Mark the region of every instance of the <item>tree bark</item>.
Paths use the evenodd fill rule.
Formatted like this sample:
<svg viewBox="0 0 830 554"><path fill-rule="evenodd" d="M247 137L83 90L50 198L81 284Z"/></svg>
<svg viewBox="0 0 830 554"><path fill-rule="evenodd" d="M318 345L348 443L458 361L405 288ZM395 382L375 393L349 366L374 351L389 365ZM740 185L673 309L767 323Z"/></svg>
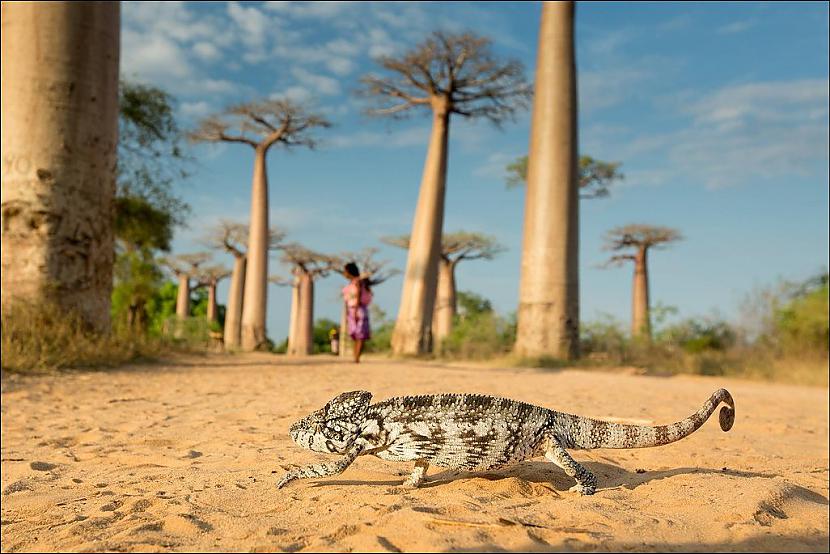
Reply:
<svg viewBox="0 0 830 554"><path fill-rule="evenodd" d="M176 314L177 318L182 319L189 317L190 287L190 280L188 275L181 274L177 276L179 282L178 286L176 308Z"/></svg>
<svg viewBox="0 0 830 554"><path fill-rule="evenodd" d="M246 268L246 256L236 256L233 269L229 291L224 331L224 344L226 349L234 349L239 347L241 335L241 319Z"/></svg>
<svg viewBox="0 0 830 554"><path fill-rule="evenodd" d="M431 325L437 286L438 263L441 252L441 239L443 223L446 182L449 118L448 105L435 103L433 121L429 145L423 173L418 202L414 216L400 305L392 340L392 349L395 354L415 355L429 352L432 346Z"/></svg>
<svg viewBox="0 0 830 554"><path fill-rule="evenodd" d="M345 301L343 301L341 311L339 346L339 357L346 357L350 355L349 351L352 347L352 342L350 337L348 334L347 311L348 309Z"/></svg>
<svg viewBox="0 0 830 554"><path fill-rule="evenodd" d="M247 252L248 257L242 308L241 341L241 350L250 351L262 348L266 343L266 320L269 233L268 210L268 186L266 168L266 148L256 147L254 169L252 182L251 211Z"/></svg>
<svg viewBox="0 0 830 554"><path fill-rule="evenodd" d="M113 218L118 130L118 99L120 11L119 2L2 2L2 10L2 218L2 303L4 311L16 303L55 302L64 309L77 312L87 325L99 331L109 330L114 251Z"/></svg>
<svg viewBox="0 0 830 554"><path fill-rule="evenodd" d="M313 353L313 307L314 279L307 273L301 273L299 277L299 304L296 319L296 339L293 345L293 349L289 353L293 355L309 355Z"/></svg>
<svg viewBox="0 0 830 554"><path fill-rule="evenodd" d="M208 285L208 301L206 313L206 317L209 322L213 322L217 320L217 312L216 295L217 283L213 282Z"/></svg>
<svg viewBox="0 0 830 554"><path fill-rule="evenodd" d="M632 298L632 322L631 333L633 337L650 340L651 336L649 305L649 290L647 260L647 248L641 246L635 256Z"/></svg>
<svg viewBox="0 0 830 554"><path fill-rule="evenodd" d="M293 355L296 351L296 348L298 336L298 319L300 300L300 281L299 276L295 274L292 284L292 290L290 314L288 343L286 352Z"/></svg>
<svg viewBox="0 0 830 554"><path fill-rule="evenodd" d="M454 319L457 312L456 299L456 289L454 273L456 263L443 258L439 262L439 274L436 301L432 324L433 334L436 350L440 350L441 343L452 331Z"/></svg>
<svg viewBox="0 0 830 554"><path fill-rule="evenodd" d="M575 359L579 354L578 219L578 183L577 90L574 44L574 2L544 2L540 29L528 168L517 336L515 351L522 356L549 356L561 359Z"/></svg>

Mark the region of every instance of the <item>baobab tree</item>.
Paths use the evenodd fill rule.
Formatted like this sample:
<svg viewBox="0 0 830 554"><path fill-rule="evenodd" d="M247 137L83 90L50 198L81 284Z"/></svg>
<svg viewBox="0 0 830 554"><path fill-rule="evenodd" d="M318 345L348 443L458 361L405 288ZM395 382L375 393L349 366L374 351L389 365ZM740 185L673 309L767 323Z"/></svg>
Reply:
<svg viewBox="0 0 830 554"><path fill-rule="evenodd" d="M650 340L651 336L649 295L648 261L648 251L653 248L660 248L669 243L682 240L682 235L675 229L667 227L638 224L631 224L612 229L606 233L604 249L617 252L628 251L624 253L614 255L608 260L607 265L620 265L631 260L634 264L634 270L632 296L632 314L631 331L632 337Z"/></svg>
<svg viewBox="0 0 830 554"><path fill-rule="evenodd" d="M586 199L606 197L610 194L610 188L616 180L621 180L625 177L619 170L621 162L606 162L587 156L580 156L578 182L580 199ZM528 156L524 155L518 158L506 167L507 173L506 185L510 188L524 185L527 181Z"/></svg>
<svg viewBox="0 0 830 554"><path fill-rule="evenodd" d="M199 269L195 276L197 283L197 287L206 287L208 290L208 301L206 314L206 318L209 323L217 322L217 311L216 290L219 282L226 277L230 276L231 272L225 267L220 265L214 265Z"/></svg>
<svg viewBox="0 0 830 554"><path fill-rule="evenodd" d="M442 235L442 245L440 257L439 276L434 310L432 320L432 332L436 347L440 347L441 341L452 332L453 324L457 311L455 268L463 260L491 259L506 249L494 237L485 234L460 231ZM409 235L394 237L385 237L381 239L385 243L402 248L409 248Z"/></svg>
<svg viewBox="0 0 830 554"><path fill-rule="evenodd" d="M374 247L368 247L358 252L344 252L334 258L336 269L342 273L345 265L350 262L356 263L361 272L361 278L367 279L370 286L374 287L383 283L392 277L400 274L400 270L388 267L389 260L376 260L375 256L380 250ZM344 299L342 303L340 326L340 345L339 356L344 357L348 356L347 344L349 341L347 321L347 306Z"/></svg>
<svg viewBox="0 0 830 554"><path fill-rule="evenodd" d="M287 353L291 355L307 355L313 353L314 283L316 279L326 276L332 268L333 261L332 257L311 250L296 243L282 245L282 262L290 265L292 274L292 299L291 318Z"/></svg>
<svg viewBox="0 0 830 554"><path fill-rule="evenodd" d="M243 298L247 260L245 242L248 236L248 229L246 225L225 220L221 220L213 229L205 241L206 245L212 248L224 250L234 256L234 263L231 278L226 309L224 332L224 345L226 349L234 349L240 345ZM273 226L269 229L269 250L278 250L285 236L285 232Z"/></svg>
<svg viewBox="0 0 830 554"><path fill-rule="evenodd" d="M537 54L536 74L527 176L520 286L515 352L521 356L533 357L548 356L561 359L575 359L579 353L579 274L578 270L579 212L579 183L577 125L577 84L574 39L574 3L569 1L543 3Z"/></svg>
<svg viewBox="0 0 830 554"><path fill-rule="evenodd" d="M432 127L411 234L411 239L398 315L392 340L393 351L398 354L415 354L428 352L431 348L431 321L437 281L443 223L450 119L452 114L471 119L485 119L499 126L527 105L530 89L525 80L523 65L517 60L500 61L491 53L491 40L470 33L456 34L439 31L433 33L418 46L398 57L384 56L376 60L386 73L383 77L371 74L363 77L361 94L378 102L366 111L371 115L402 117L416 110L429 109L432 113Z"/></svg>
<svg viewBox="0 0 830 554"><path fill-rule="evenodd" d="M241 333L241 349L250 351L261 348L266 344L266 324L269 230L269 200L266 167L266 154L272 146L279 145L287 148L303 146L313 149L317 143L311 131L319 127L329 127L330 123L320 115L310 113L300 105L286 99L271 99L240 104L229 107L225 112L203 119L198 128L188 135L191 140L197 142L226 142L246 144L254 149L255 156L252 183L251 212L247 245L247 265L243 298Z"/></svg>
<svg viewBox="0 0 830 554"><path fill-rule="evenodd" d="M2 2L2 147L2 307L5 312L20 304L56 304L64 310L75 312L88 327L102 332L109 329L114 257L113 218L118 132L118 87L120 40L120 2Z"/></svg>
<svg viewBox="0 0 830 554"><path fill-rule="evenodd" d="M178 280L178 284L176 308L176 313L177 319L184 319L190 316L190 294L191 290L190 281L198 275L200 266L207 262L210 258L210 253L200 252L199 253L176 255L178 256L168 256L160 259L160 262L171 270Z"/></svg>

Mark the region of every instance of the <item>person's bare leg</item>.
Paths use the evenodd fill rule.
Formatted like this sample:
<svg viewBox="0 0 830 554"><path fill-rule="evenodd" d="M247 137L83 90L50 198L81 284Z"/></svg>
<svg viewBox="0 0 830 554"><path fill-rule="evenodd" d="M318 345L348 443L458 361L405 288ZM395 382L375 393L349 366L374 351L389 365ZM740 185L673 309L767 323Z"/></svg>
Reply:
<svg viewBox="0 0 830 554"><path fill-rule="evenodd" d="M354 359L355 363L360 363L360 358L362 351L364 340L360 339L354 340Z"/></svg>

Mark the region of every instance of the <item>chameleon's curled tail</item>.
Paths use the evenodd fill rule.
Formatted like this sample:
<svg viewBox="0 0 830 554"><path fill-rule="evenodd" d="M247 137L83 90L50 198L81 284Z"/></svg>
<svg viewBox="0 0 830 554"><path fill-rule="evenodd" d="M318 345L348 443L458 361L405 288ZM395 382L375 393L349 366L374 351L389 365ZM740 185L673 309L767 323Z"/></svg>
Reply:
<svg viewBox="0 0 830 554"><path fill-rule="evenodd" d="M720 428L724 431L728 431L733 427L735 416L735 406L733 398L726 389L719 389L706 401L699 411L685 419L669 425L657 426L643 426L613 423L575 416L570 416L569 435L570 442L577 448L637 448L659 446L677 441L689 435L700 428L722 402L727 405L721 408L719 415Z"/></svg>

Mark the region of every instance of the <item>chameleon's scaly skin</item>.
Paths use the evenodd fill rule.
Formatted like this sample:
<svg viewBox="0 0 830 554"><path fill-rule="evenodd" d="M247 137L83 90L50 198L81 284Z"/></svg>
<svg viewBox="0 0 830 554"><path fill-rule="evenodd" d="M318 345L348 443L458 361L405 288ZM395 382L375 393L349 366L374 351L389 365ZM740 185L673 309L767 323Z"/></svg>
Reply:
<svg viewBox="0 0 830 554"><path fill-rule="evenodd" d="M344 454L334 463L317 464L290 471L279 482L278 489L294 479L329 476L341 473L359 456L370 454L389 461L415 461L415 469L406 484L414 487L421 483L430 464L446 468L473 471L494 469L542 455L561 468L578 483L573 489L583 494L594 494L596 487L596 477L570 457L566 449L617 448L638 448L665 445L685 437L699 428L723 401L726 405L720 411L720 427L727 432L735 422L734 402L728 390L718 389L698 412L674 424L654 427L612 423L559 412L509 399L483 395L451 394L397 397L370 405L371 393L360 391L343 393L315 412L291 426L290 433L293 440L302 447L318 452Z"/></svg>

